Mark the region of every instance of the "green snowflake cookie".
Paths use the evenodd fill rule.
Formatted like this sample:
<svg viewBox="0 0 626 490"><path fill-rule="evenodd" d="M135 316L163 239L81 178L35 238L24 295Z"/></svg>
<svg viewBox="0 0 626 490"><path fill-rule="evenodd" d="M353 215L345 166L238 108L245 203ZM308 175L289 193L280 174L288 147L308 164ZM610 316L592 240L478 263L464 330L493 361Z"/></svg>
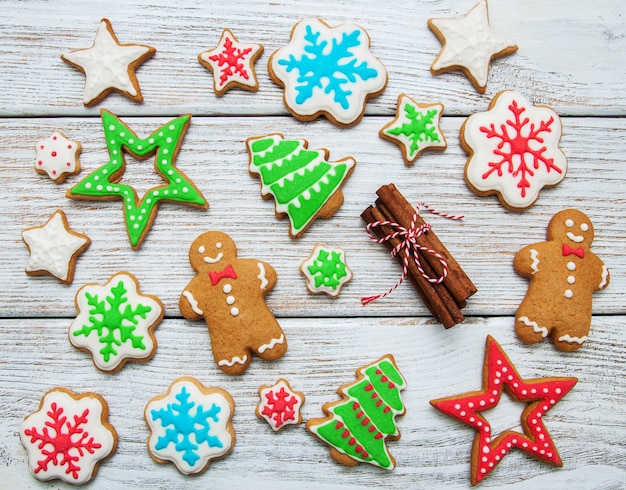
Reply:
<svg viewBox="0 0 626 490"><path fill-rule="evenodd" d="M338 297L344 284L350 281L353 276L352 272L346 263L344 250L337 247L325 247L319 244L314 247L310 257L302 263L300 269L307 281L307 289L313 294L324 293L332 297Z"/></svg>
<svg viewBox="0 0 626 490"><path fill-rule="evenodd" d="M439 125L444 106L440 103L430 104L421 104L402 93L398 99L395 119L382 128L379 132L380 136L399 145L402 151L405 164L410 167L425 149L439 150L447 149L447 143Z"/></svg>
<svg viewBox="0 0 626 490"><path fill-rule="evenodd" d="M105 285L89 284L82 287L76 295L75 302L78 315L69 327L69 341L79 349L89 351L97 368L107 372L119 370L127 360L145 361L151 358L156 350L156 341L152 331L160 322L164 314L163 306L160 300L153 296L140 294L138 281L129 273L121 272L111 277Z"/></svg>

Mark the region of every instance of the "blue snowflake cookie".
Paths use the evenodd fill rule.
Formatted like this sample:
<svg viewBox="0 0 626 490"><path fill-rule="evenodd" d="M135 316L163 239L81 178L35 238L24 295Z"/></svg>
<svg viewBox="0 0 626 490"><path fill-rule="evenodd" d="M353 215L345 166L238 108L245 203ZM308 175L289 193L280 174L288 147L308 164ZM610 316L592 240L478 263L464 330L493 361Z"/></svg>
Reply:
<svg viewBox="0 0 626 490"><path fill-rule="evenodd" d="M229 393L219 388L207 388L195 379L190 377L180 377L171 384L166 394L154 398L146 405L144 416L150 430L148 448L151 458L160 463L173 462L181 473L187 475L198 474L206 470L211 460L224 457L231 451L235 441L235 433L231 422L235 407L234 402Z"/></svg>
<svg viewBox="0 0 626 490"><path fill-rule="evenodd" d="M337 125L352 125L358 123L363 116L366 100L383 92L387 83L387 72L385 66L369 50L369 37L365 30L353 24L343 24L333 28L320 19L308 18L301 21L294 26L289 44L273 53L269 61L269 72L273 80L284 87L284 102L289 111L297 118L304 121L312 120L321 115L325 116Z"/></svg>

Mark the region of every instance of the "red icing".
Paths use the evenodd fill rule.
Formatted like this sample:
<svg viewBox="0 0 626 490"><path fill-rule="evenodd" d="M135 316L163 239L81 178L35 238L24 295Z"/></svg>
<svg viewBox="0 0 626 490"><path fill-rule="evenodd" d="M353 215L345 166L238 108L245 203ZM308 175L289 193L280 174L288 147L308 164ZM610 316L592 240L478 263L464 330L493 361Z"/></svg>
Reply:
<svg viewBox="0 0 626 490"><path fill-rule="evenodd" d="M221 68L220 79L220 85L225 85L234 74L238 74L248 81L249 75L241 61L252 51L252 48L243 49L237 49L233 47L232 40L230 37L226 37L223 50L220 54L210 56L209 59L218 63Z"/></svg>
<svg viewBox="0 0 626 490"><path fill-rule="evenodd" d="M209 276L211 281L212 286L217 285L221 280L226 278L237 279L237 276L232 266L233 265L228 265L223 271L219 272L209 272Z"/></svg>
<svg viewBox="0 0 626 490"><path fill-rule="evenodd" d="M562 466L561 459L546 427L543 422L543 416L566 395L577 382L577 378L522 379L498 343L492 338L488 336L486 354L487 358L483 374L484 381L482 390L478 392L471 392L453 397L431 401L432 405L448 415L474 428L478 431L475 437L472 455L472 484L478 483L492 471L511 448L518 448L541 460L557 466ZM480 412L497 406L505 384L514 399L529 403L521 415L521 424L524 429L524 434L509 430L503 432L493 439L490 425Z"/></svg>
<svg viewBox="0 0 626 490"><path fill-rule="evenodd" d="M51 154L52 157L56 157L57 156L57 152L56 151L52 151Z"/></svg>
<svg viewBox="0 0 626 490"><path fill-rule="evenodd" d="M579 247L575 249L574 249L567 244L565 242L562 247L562 256L575 255L579 257L580 258L584 258L584 249L583 247Z"/></svg>
<svg viewBox="0 0 626 490"><path fill-rule="evenodd" d="M274 420L277 428L284 424L288 420L295 420L295 412L294 407L299 401L296 397L292 395L282 386L278 392L270 391L265 395L267 400L266 405L261 413L267 416ZM338 430L341 427L337 426Z"/></svg>

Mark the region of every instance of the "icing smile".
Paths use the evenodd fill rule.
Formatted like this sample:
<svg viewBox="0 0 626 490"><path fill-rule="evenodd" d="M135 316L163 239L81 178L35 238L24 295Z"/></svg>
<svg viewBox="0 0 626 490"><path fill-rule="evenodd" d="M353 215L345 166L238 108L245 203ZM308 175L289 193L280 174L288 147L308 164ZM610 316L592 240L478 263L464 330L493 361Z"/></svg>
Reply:
<svg viewBox="0 0 626 490"><path fill-rule="evenodd" d="M216 257L205 256L203 259L206 263L213 264L214 264L220 261L223 257L223 253L220 252Z"/></svg>
<svg viewBox="0 0 626 490"><path fill-rule="evenodd" d="M576 235L571 232L567 232L566 236L567 236L568 239L576 243L580 243L584 241L584 236L582 236Z"/></svg>

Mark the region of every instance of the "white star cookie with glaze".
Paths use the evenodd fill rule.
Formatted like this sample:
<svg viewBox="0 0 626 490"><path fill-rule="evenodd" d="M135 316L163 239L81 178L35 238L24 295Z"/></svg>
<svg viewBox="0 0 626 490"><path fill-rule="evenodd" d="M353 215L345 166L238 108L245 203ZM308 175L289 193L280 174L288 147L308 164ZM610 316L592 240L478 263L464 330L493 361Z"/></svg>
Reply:
<svg viewBox="0 0 626 490"><path fill-rule="evenodd" d="M441 50L431 66L431 71L434 75L459 69L465 73L477 91L481 93L485 92L491 60L513 53L519 48L516 44L493 30L489 22L487 0L481 0L463 18L442 19L428 18L428 25L443 45Z"/></svg>
<svg viewBox="0 0 626 490"><path fill-rule="evenodd" d="M63 211L57 210L44 225L26 229L22 233L22 237L30 252L30 256L25 269L26 274L32 276L50 274L64 284L70 284L73 278L76 261L79 255L87 249L92 241L85 235L77 233L70 229L67 219Z"/></svg>
<svg viewBox="0 0 626 490"><path fill-rule="evenodd" d="M82 71L86 76L83 102L85 106L95 105L107 96L113 90L118 91L133 100L138 102L143 100L135 72L138 67L155 53L156 49L150 46L134 44L120 44L108 19L102 19L92 47L73 51L62 55L62 60Z"/></svg>

